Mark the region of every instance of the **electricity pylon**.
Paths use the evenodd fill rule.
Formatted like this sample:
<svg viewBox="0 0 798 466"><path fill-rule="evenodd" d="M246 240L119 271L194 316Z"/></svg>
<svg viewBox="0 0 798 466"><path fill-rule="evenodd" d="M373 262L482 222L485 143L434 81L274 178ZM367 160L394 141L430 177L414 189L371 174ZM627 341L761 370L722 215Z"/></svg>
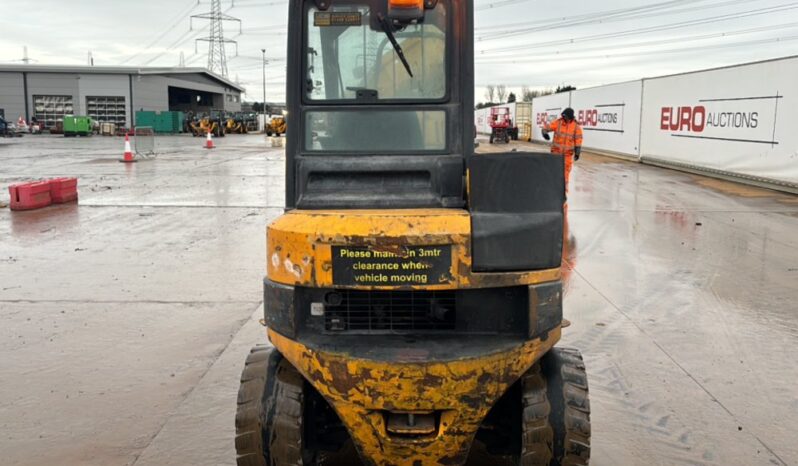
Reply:
<svg viewBox="0 0 798 466"><path fill-rule="evenodd" d="M240 32L241 34L241 20L223 13L221 7L221 0L211 0L211 11L206 13L191 16L191 29L193 30L193 18L210 20L210 32L208 37L199 38L195 40L195 54L197 50L197 41L209 42L208 61L207 67L210 71L214 71L224 77L228 76L227 59L225 49L225 44L230 43L235 44L237 57L238 53L238 45L237 41L224 38L223 21L235 21L239 23Z"/></svg>

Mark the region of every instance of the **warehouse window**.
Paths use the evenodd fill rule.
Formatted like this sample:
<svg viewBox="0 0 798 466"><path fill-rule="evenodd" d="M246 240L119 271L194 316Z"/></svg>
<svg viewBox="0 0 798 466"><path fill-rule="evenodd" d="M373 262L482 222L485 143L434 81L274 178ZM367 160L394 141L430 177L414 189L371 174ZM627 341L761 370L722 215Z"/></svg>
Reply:
<svg viewBox="0 0 798 466"><path fill-rule="evenodd" d="M86 96L86 102L87 114L95 121L102 123L113 123L120 126L126 125L126 116L125 97L113 96Z"/></svg>
<svg viewBox="0 0 798 466"><path fill-rule="evenodd" d="M65 115L71 115L74 113L73 106L73 96L38 95L33 96L35 116L38 122L46 128L54 128L57 122L62 122Z"/></svg>

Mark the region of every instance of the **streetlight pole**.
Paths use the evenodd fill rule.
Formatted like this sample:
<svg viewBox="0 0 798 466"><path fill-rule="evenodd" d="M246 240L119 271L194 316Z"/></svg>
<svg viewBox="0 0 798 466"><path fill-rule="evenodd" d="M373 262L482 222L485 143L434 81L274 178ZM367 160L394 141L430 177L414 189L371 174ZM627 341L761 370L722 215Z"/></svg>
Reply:
<svg viewBox="0 0 798 466"><path fill-rule="evenodd" d="M266 113L266 54L265 56L266 48L261 49L263 58L262 66L263 70L263 102L262 111L263 115L264 133L265 131L267 122L266 121L267 116Z"/></svg>

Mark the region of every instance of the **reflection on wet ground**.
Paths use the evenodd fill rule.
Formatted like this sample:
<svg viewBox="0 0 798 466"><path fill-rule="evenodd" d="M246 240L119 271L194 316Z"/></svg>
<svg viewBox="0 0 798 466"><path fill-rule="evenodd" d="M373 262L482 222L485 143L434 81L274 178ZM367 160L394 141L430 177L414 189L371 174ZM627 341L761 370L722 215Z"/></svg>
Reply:
<svg viewBox="0 0 798 466"><path fill-rule="evenodd" d="M259 136L231 136L217 141L217 151L203 151L201 140L188 137L159 138L161 156L129 168L117 163L119 138L66 139L46 136L0 143L0 187L28 178L79 175L81 204L22 213L0 209L0 451L1 464L207 465L234 464L233 418L240 368L250 345L265 342L258 320L264 264L264 225L282 211L284 158L279 150L267 149ZM793 361L798 347L798 204L797 197L613 159L586 155L574 169L564 241L565 313L573 325L564 331L564 344L581 349L588 365L593 412L593 465L750 464L798 464L798 387L798 366Z"/></svg>
<svg viewBox="0 0 798 466"><path fill-rule="evenodd" d="M798 349L798 274L791 272L798 260L797 197L635 164L591 157L581 162L575 175L577 188L570 202L566 269L571 269L566 295L566 316L575 324L565 332L564 343L582 349L589 368L593 408L594 456L598 464L789 464L798 462L798 446L790 440L798 424L794 419L798 411L798 368L787 355Z"/></svg>

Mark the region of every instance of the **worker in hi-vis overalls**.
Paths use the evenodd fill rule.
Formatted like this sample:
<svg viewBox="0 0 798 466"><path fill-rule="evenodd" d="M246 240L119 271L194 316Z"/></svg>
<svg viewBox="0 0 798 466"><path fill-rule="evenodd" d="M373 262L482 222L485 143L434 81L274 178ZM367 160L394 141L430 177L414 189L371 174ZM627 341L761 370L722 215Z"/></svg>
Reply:
<svg viewBox="0 0 798 466"><path fill-rule="evenodd" d="M549 133L553 132L554 136L551 147L552 154L561 155L564 157L566 191L568 191L570 176L574 161L579 161L583 139L583 129L575 119L575 114L573 108L566 108L562 113L560 118L546 125L542 129L543 137L547 140L551 140Z"/></svg>

